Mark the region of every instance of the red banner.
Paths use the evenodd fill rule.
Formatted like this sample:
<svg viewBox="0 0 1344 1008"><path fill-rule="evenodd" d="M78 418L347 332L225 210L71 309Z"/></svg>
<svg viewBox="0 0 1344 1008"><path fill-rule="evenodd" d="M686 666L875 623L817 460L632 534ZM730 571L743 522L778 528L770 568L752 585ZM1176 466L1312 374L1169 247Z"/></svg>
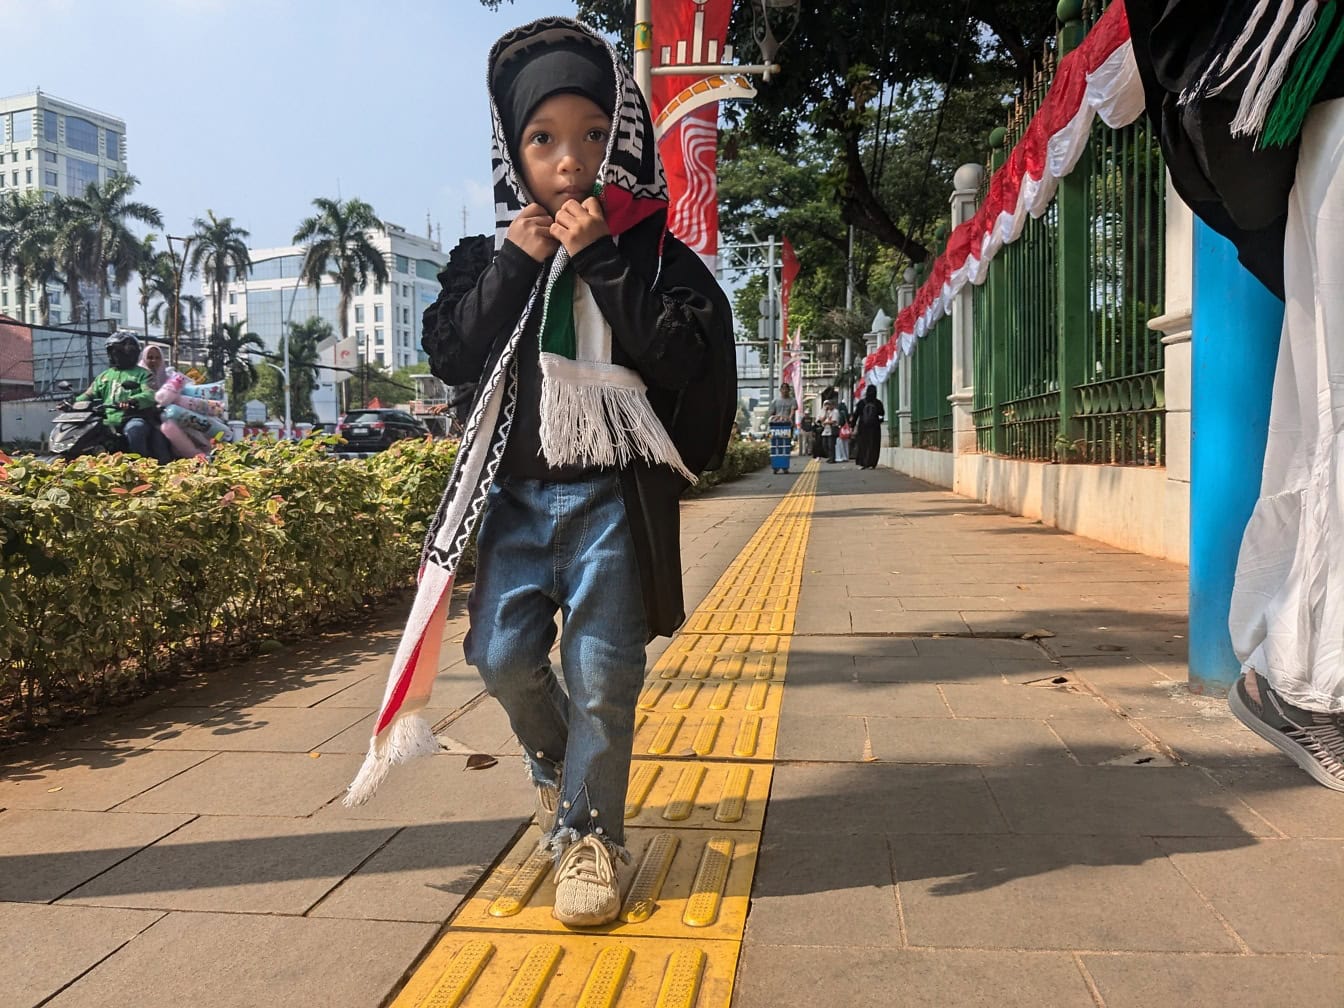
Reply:
<svg viewBox="0 0 1344 1008"><path fill-rule="evenodd" d="M789 303L792 284L800 272L800 263L788 238L784 236L782 240L782 280L780 297L782 322L781 329L781 350L788 337Z"/></svg>
<svg viewBox="0 0 1344 1008"><path fill-rule="evenodd" d="M659 150L667 177L670 198L669 227L673 233L701 256L712 259L717 255L718 216L717 209L717 139L718 105L713 103L696 110L673 125L661 138ZM720 63L732 4L730 0L652 0L653 66ZM654 117L684 89L700 80L704 74L653 76L653 113Z"/></svg>

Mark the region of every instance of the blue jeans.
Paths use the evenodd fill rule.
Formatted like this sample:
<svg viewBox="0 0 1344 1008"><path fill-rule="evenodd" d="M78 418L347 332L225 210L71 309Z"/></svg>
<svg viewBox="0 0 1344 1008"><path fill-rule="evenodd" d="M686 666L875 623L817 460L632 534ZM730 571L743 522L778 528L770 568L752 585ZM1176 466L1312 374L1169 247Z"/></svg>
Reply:
<svg viewBox="0 0 1344 1008"><path fill-rule="evenodd" d="M561 800L551 847L559 852L567 842L595 833L611 845L624 847L623 817L633 740L635 707L645 676L646 623L639 575L617 473L602 473L571 482L501 478L491 490L478 533L478 570L468 603L470 629L463 644L467 662L477 668L488 691L500 701L521 744L534 783L554 782L563 767ZM560 651L564 689L547 657L556 637L555 612L564 615Z"/></svg>
<svg viewBox="0 0 1344 1008"><path fill-rule="evenodd" d="M157 425L141 417L134 417L125 421L122 427L122 432L127 441L130 452L147 458L153 458L164 464L172 459L168 444Z"/></svg>

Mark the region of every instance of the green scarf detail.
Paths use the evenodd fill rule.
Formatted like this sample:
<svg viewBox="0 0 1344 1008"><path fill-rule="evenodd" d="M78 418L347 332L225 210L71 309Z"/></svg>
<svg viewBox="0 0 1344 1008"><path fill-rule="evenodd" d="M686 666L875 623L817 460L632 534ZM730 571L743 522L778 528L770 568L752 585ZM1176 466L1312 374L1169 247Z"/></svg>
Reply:
<svg viewBox="0 0 1344 1008"><path fill-rule="evenodd" d="M543 314L543 326L541 334L541 351L574 360L576 353L576 333L573 316L575 276L572 266L567 265L548 291Z"/></svg>
<svg viewBox="0 0 1344 1008"><path fill-rule="evenodd" d="M1314 29L1295 57L1287 78L1277 94L1266 120L1264 131L1257 147L1286 146L1294 142L1300 134L1306 116L1344 43L1344 18L1334 24L1338 8L1336 0L1330 0L1320 8Z"/></svg>

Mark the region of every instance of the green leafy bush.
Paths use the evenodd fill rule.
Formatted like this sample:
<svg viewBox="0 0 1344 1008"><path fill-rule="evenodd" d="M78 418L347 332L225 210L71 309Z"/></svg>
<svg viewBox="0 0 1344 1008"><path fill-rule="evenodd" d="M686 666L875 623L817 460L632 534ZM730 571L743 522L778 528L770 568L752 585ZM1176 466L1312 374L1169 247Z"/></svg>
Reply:
<svg viewBox="0 0 1344 1008"><path fill-rule="evenodd" d="M689 493L698 493L717 485L731 481L763 468L769 464L769 449L767 443L747 441L739 439L730 442L726 451L723 467L716 471L703 473L697 482L689 489Z"/></svg>
<svg viewBox="0 0 1344 1008"><path fill-rule="evenodd" d="M366 459L338 459L326 452L334 438L298 442L252 441L218 447L210 461L186 460L163 466L121 455L84 457L64 464L0 455L0 728L40 725L60 710L136 690L183 667L249 653L278 638L293 640L372 601L411 586L428 525L436 511L457 451L456 441L407 440ZM722 470L702 477L696 492L767 465L765 446L735 441ZM471 573L475 558L468 552L461 573Z"/></svg>
<svg viewBox="0 0 1344 1008"><path fill-rule="evenodd" d="M119 455L81 458L64 465L22 457L0 465L0 708L31 722L44 709L103 692L127 689L175 665L275 638L301 636L318 624L411 583L428 523L455 458L456 442L406 441L370 459L342 460L328 456L323 441L279 442L263 440L219 447L209 463L187 460L164 466Z"/></svg>

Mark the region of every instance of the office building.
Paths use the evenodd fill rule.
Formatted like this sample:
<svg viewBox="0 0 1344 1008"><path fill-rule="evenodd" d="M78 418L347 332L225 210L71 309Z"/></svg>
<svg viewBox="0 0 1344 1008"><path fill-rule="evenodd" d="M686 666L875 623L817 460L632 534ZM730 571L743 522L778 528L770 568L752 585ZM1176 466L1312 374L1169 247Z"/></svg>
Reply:
<svg viewBox="0 0 1344 1008"><path fill-rule="evenodd" d="M82 195L90 183L100 184L127 171L125 121L52 96L39 90L0 99L0 194L35 191L50 197ZM130 309L123 288L110 290L108 299L100 305L97 284L81 284L81 296L88 312L81 311L81 322L87 319L102 329L122 327ZM19 312L17 286L13 275L0 275L0 312L17 318ZM59 283L48 287L51 326L76 321L68 317L69 307ZM37 293L30 292L25 296L24 323L40 323Z"/></svg>

